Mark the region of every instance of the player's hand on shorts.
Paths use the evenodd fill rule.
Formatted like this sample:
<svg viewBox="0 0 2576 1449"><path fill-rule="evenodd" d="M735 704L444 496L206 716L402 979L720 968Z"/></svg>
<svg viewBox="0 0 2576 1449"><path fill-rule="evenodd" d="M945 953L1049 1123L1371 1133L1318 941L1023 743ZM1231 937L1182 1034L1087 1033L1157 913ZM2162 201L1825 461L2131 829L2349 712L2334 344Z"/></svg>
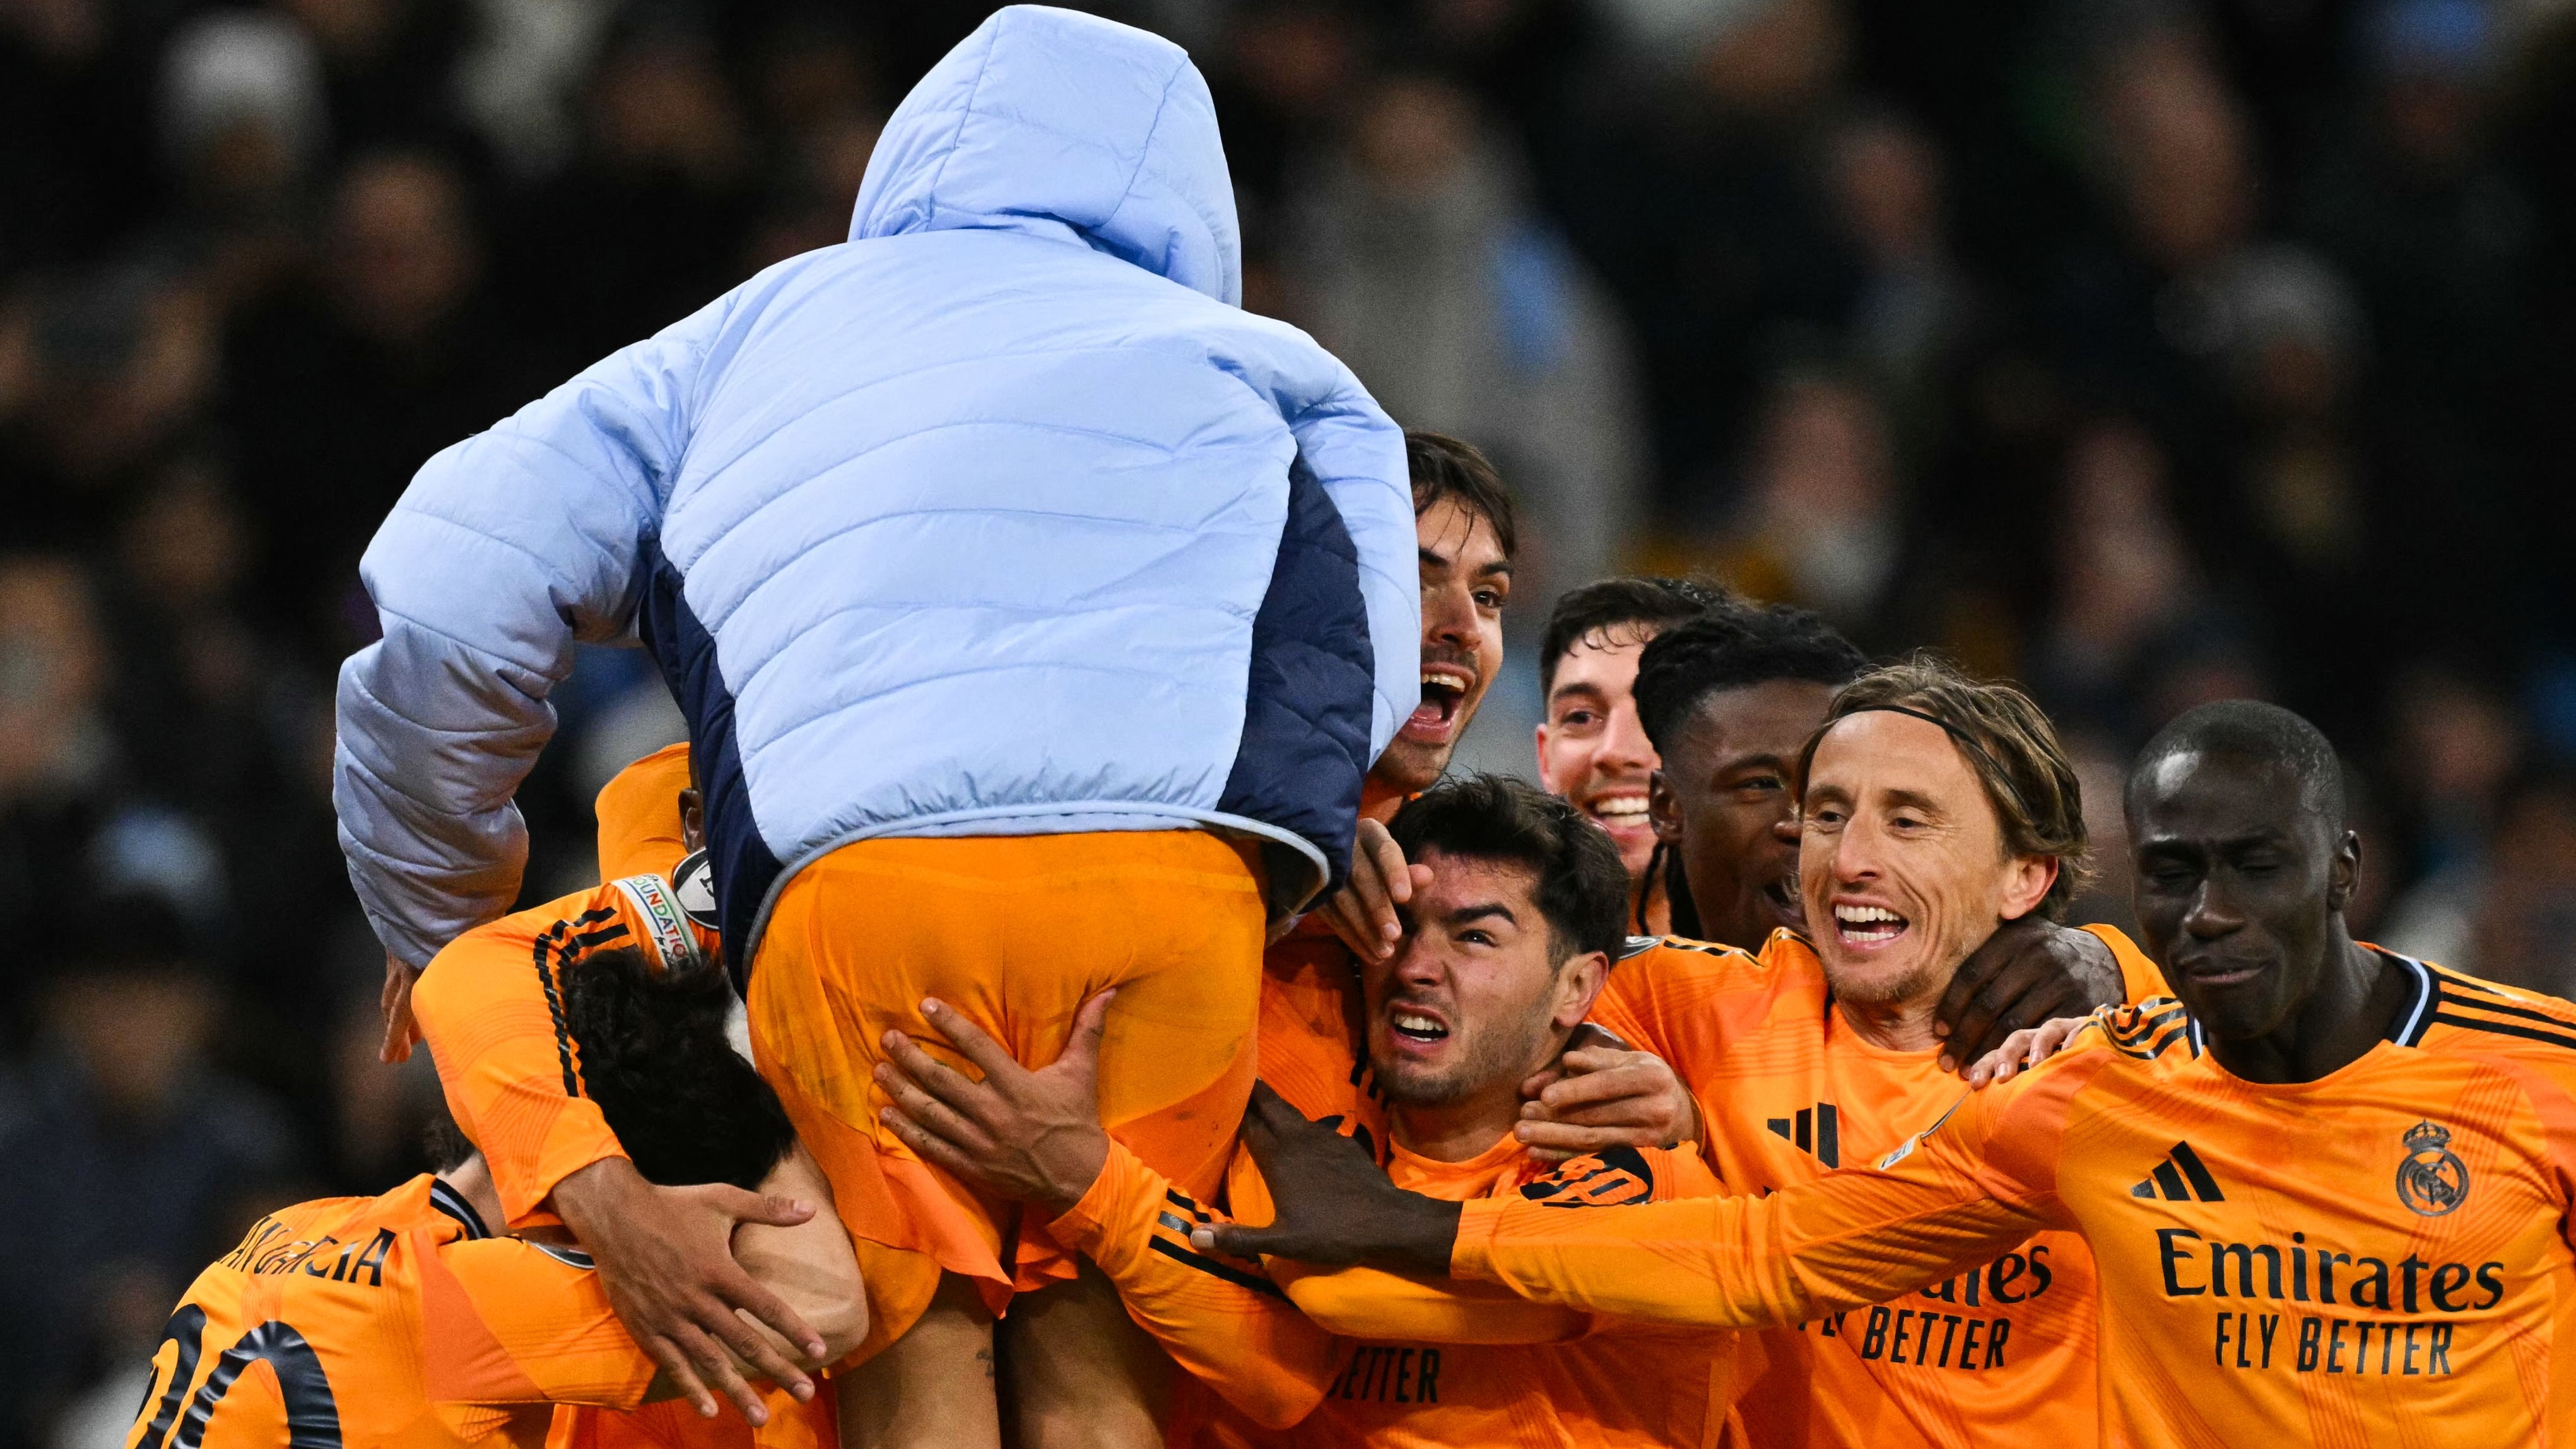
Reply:
<svg viewBox="0 0 2576 1449"><path fill-rule="evenodd" d="M1270 1188L1277 1213L1267 1228L1220 1224L1193 1230L1192 1241L1197 1248L1240 1256L1267 1255L1335 1267L1368 1261L1446 1274L1461 1214L1457 1203L1439 1201L1397 1188L1359 1142L1306 1118L1262 1082L1256 1082L1240 1134Z"/></svg>
<svg viewBox="0 0 2576 1449"><path fill-rule="evenodd" d="M1697 1104L1671 1067L1657 1055L1634 1050L1605 1029L1587 1022L1577 1030L1554 1064L1522 1082L1524 1102L1515 1135L1541 1162L1556 1163L1618 1145L1667 1147L1700 1138L1701 1128Z"/></svg>
<svg viewBox="0 0 2576 1449"><path fill-rule="evenodd" d="M723 1183L668 1188L647 1182L625 1158L610 1158L584 1168L556 1184L551 1201L597 1266L612 1307L635 1341L704 1418L717 1415L717 1392L732 1400L754 1427L767 1423L768 1412L736 1362L779 1384L802 1402L815 1393L811 1380L747 1321L754 1318L819 1364L825 1342L790 1306L751 1277L731 1255L732 1231L743 1222L792 1227L813 1217L813 1204L746 1191Z"/></svg>
<svg viewBox="0 0 2576 1449"><path fill-rule="evenodd" d="M380 1051L380 1060L389 1064L403 1063L409 1059L413 1044L423 1039L411 1007L412 991L421 973L389 952L385 957L386 975L380 998L380 1007L385 1020L385 1032Z"/></svg>
<svg viewBox="0 0 2576 1449"><path fill-rule="evenodd" d="M1348 881L1320 908L1334 932L1363 959L1382 960L1391 955L1402 937L1402 925L1397 907L1409 903L1415 891L1428 883L1431 873L1429 866L1408 864L1401 849L1381 823L1364 817L1359 823Z"/></svg>
<svg viewBox="0 0 2576 1449"><path fill-rule="evenodd" d="M897 1136L926 1160L1002 1195L1041 1204L1061 1212L1081 1201L1106 1165L1110 1143L1098 1112L1098 1056L1112 990L1083 1002L1065 1047L1053 1065L1032 1072L986 1033L935 999L922 1002L926 1021L984 1074L978 1082L932 1058L902 1032L887 1031L881 1043L892 1060L876 1067L876 1080L895 1102L880 1117Z"/></svg>
<svg viewBox="0 0 2576 1449"><path fill-rule="evenodd" d="M2003 925L1961 965L1935 1009L1935 1030L1944 1038L1940 1069L1955 1072L2002 1046L2014 1032L2060 1018L2085 1016L2101 1006L2120 1004L2126 992L2119 965L2107 944L2089 932L2056 925L2034 914Z"/></svg>
<svg viewBox="0 0 2576 1449"><path fill-rule="evenodd" d="M1972 1090L2003 1083L2027 1068L2034 1067L2057 1053L2074 1033L2094 1018L2087 1016L2056 1018L2039 1026L2016 1031L2000 1046L1977 1061L1963 1076Z"/></svg>

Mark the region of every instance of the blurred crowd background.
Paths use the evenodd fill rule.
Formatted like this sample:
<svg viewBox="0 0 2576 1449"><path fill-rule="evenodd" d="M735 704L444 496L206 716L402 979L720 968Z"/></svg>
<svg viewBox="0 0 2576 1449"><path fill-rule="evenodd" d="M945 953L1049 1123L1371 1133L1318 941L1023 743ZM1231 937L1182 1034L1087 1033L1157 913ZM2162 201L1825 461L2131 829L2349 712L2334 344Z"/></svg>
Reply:
<svg viewBox="0 0 2576 1449"><path fill-rule="evenodd" d="M1511 664L1464 756L1526 773L1538 700L1529 642L1557 590L1619 568L1704 576L1820 610L1875 651L1930 645L2036 692L2080 749L2098 838L2116 838L2121 764L2161 720L2204 698L2258 694L2311 714L2347 751L2367 847L2363 929L2457 967L2561 992L2576 980L2576 640L2566 485L2576 406L2576 7L2558 0L1144 0L1101 8L1189 44L1216 90L1242 209L1249 307L1298 322L1343 356L1401 421L1467 436L1495 456L1529 511ZM955 0L0 0L0 925L14 957L0 992L0 1446L116 1442L167 1305L263 1202L379 1188L415 1169L424 1076L376 1066L378 954L344 882L327 798L332 671L374 628L354 567L373 527L426 456L781 257L839 241L883 113L989 7ZM622 762L676 735L677 717L640 654L597 650L557 696L563 730L521 796L536 842L531 901L590 875L590 795ZM2087 909L2117 921L2126 883L2115 868Z"/></svg>

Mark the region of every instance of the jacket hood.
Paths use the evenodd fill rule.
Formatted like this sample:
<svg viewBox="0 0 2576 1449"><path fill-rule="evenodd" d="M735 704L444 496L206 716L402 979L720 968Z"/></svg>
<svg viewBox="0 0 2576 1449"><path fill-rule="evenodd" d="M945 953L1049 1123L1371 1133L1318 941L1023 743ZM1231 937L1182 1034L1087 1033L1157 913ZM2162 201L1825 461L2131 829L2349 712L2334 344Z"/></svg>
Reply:
<svg viewBox="0 0 2576 1449"><path fill-rule="evenodd" d="M1233 193L1209 88L1182 48L1139 29L1057 8L1015 4L994 13L917 84L887 121L856 202L851 240L939 230L992 229L1063 235L1234 306L1241 300L1241 252Z"/></svg>

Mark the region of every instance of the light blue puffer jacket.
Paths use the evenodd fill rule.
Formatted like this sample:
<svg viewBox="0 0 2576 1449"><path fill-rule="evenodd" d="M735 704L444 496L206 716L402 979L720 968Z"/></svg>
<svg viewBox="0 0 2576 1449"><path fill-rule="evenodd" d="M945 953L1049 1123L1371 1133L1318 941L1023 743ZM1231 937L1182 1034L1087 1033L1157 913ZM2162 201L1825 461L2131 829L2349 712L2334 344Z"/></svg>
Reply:
<svg viewBox="0 0 2576 1449"><path fill-rule="evenodd" d="M923 79L890 120L869 167L848 243L788 260L428 462L373 540L361 567L385 634L342 668L334 801L356 892L388 949L414 965L512 902L527 849L512 795L554 726L547 698L582 641L638 640L653 653L692 724L725 934L740 969L776 890L799 866L843 842L880 835L1019 834L1209 826L1265 839L1297 899L1345 866L1362 776L1418 696L1416 547L1402 435L1343 366L1296 329L1242 312L1234 201L1207 88L1181 50L1146 33L1066 11L1018 5L998 12Z"/></svg>

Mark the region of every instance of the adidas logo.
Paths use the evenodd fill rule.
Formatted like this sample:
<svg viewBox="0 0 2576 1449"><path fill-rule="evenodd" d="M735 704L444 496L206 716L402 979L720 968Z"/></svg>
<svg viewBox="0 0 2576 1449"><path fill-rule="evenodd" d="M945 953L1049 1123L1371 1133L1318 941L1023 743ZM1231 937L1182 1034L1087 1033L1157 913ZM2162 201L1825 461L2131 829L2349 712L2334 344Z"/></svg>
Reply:
<svg viewBox="0 0 2576 1449"><path fill-rule="evenodd" d="M2164 1159L2155 1165L2149 1176L2129 1190L2134 1198L2151 1200L2217 1202L2225 1200L2213 1176L2188 1143L2178 1141Z"/></svg>
<svg viewBox="0 0 2576 1449"><path fill-rule="evenodd" d="M1839 1137L1837 1108L1831 1103L1820 1103L1813 1107L1799 1109L1793 1118L1767 1119L1766 1125L1769 1131L1803 1151L1811 1153L1829 1168L1839 1167Z"/></svg>

